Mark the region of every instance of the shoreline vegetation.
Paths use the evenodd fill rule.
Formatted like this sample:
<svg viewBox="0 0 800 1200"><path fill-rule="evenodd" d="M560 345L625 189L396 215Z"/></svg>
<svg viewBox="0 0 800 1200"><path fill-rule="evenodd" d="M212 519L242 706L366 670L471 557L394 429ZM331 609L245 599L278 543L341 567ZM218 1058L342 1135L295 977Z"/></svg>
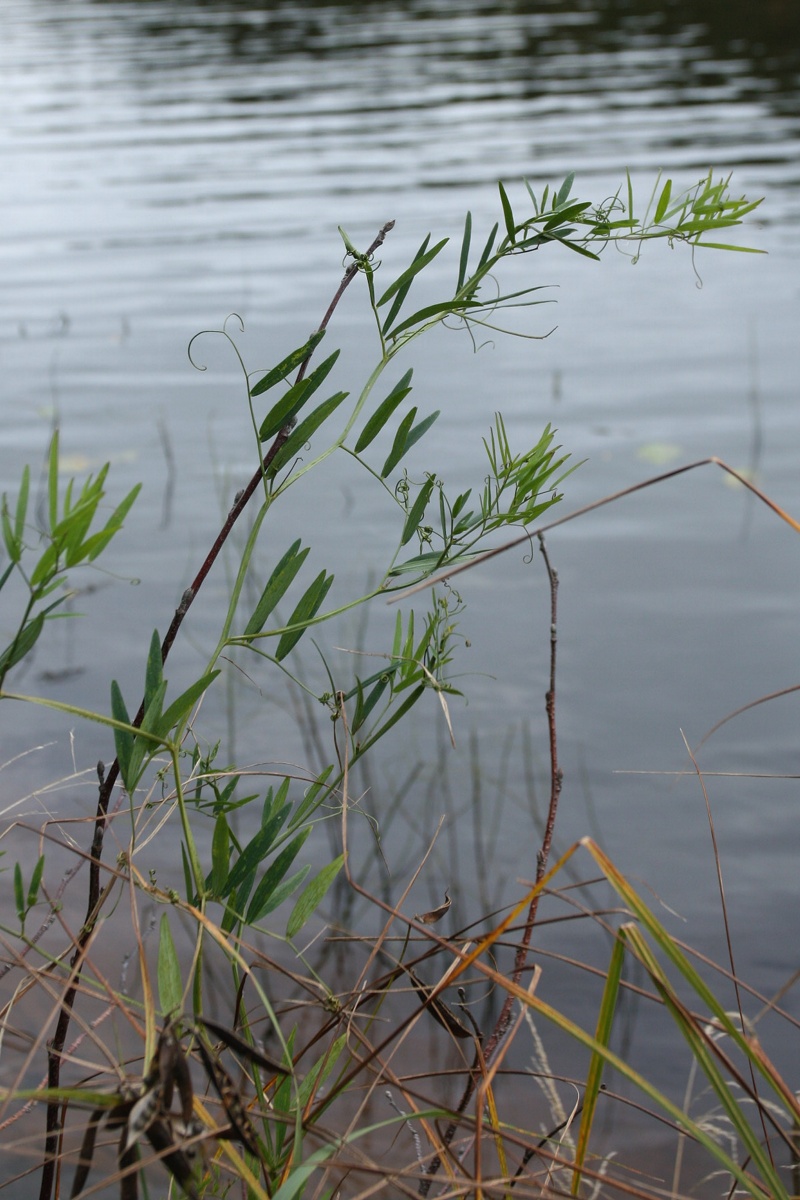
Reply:
<svg viewBox="0 0 800 1200"><path fill-rule="evenodd" d="M3 497L1 587L18 612L0 662L0 700L41 705L106 727L116 758L99 766L94 822L67 835L16 826L39 847L24 863L3 864L3 1037L18 1035L29 1048L13 1081L0 1091L0 1131L9 1171L1 1185L44 1200L92 1195L293 1198L365 1197L383 1191L406 1196L689 1195L706 1186L763 1200L800 1194L800 1103L758 1040L761 1017L796 1026L782 1008L737 977L730 934L728 963L717 967L678 941L593 838L584 838L551 862L561 786L557 710L558 576L544 537L548 530L645 487L709 464L734 477L799 533L800 525L754 484L715 456L681 466L561 516L562 488L575 467L548 424L525 449L512 448L501 413L495 413L483 443L479 485L455 496L446 489L446 461L418 475L406 463L440 416L415 406L413 370L394 365L409 344L441 323L467 333L477 351L488 330L537 338L517 325L542 300L528 280L504 282L513 260L558 246L597 261L612 244L636 262L648 241L757 253L727 238L758 206L709 174L685 192L659 177L645 206L637 205L629 176L616 194L596 203L574 199L574 176L538 195L526 181L519 202L501 183L499 221L479 237L467 213L447 297L424 295L426 269L450 244L427 236L408 265L387 280L392 220L362 252L342 229L345 274L318 327L267 372L250 373L236 343L243 324L236 315L192 340L189 359L201 370L203 337L223 338L239 365L257 462L162 636L154 630L145 659L142 702L133 711L113 679L107 714L16 692L12 674L63 611L70 573L97 560L134 509L136 487L106 516L107 470L61 489L57 430L49 450L45 504L32 506L28 467L15 498ZM399 893L379 896L365 887L352 848L352 771L420 703L437 713L452 737L463 574L525 542L538 548L550 588L550 670L546 697L550 801L542 838L531 828L527 883L479 928L450 931L450 896L423 914L405 911L412 886L427 870L423 860ZM328 566L314 574L300 539L283 548L253 606L247 600L258 541L296 485L335 453L347 455L396 506L396 536L367 593L343 597ZM292 686L331 718L325 766L276 776L265 789L203 739L201 704L231 652L247 656L249 670L272 699ZM323 657L324 690L302 674L295 648L310 629L358 606L393 603L394 634L376 671L344 678ZM587 1029L540 997L537 986L552 962L537 944L541 903L559 903L594 927L604 967L573 962L578 987L597 991L596 1024ZM170 695L165 668L185 618L245 508L252 518L206 668L178 697ZM692 1068L682 1102L663 1093L616 1045L620 1010L634 1000L657 1010L671 1039L690 1048ZM375 327L358 394L333 389L340 352L329 347L338 302L357 279ZM675 1139L670 1178L636 1174L637 1155L603 1137L611 1105ZM138 954L118 986L103 972L109 934L125 912ZM322 916L343 895L357 898L379 922L372 937L336 927ZM168 831L182 850L174 878L161 879L148 867L147 844ZM581 1050L586 1069L578 1080L564 1080L554 1056L562 1035ZM321 870L305 862L307 840L335 822L337 833ZM84 887L83 921L69 924L64 904ZM484 1028L474 1015L488 988L497 1001ZM520 1044L536 1047L538 1071L518 1068ZM57 881L49 865L67 849L75 865ZM714 842L721 910L726 918L722 864ZM44 1014L36 1035L23 1035L32 1010ZM159 914L150 939L143 913L154 908ZM113 860L107 845L111 824L120 851ZM686 745L706 802L702 771Z"/></svg>

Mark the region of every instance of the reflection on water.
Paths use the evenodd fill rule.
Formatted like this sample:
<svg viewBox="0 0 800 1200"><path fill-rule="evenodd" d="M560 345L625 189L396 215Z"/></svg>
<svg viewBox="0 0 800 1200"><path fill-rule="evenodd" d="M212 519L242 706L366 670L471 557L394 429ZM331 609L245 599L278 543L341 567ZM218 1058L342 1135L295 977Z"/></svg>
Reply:
<svg viewBox="0 0 800 1200"><path fill-rule="evenodd" d="M337 223L364 244L389 216L399 221L386 248L386 270L399 270L428 230L457 235L467 208L487 231L496 217L496 179L557 182L575 168L581 193L602 200L630 169L644 197L658 168L686 185L708 169L734 171L738 189L768 197L748 240L770 251L770 258L698 255L699 291L688 255L654 247L634 272L620 255L601 264L536 258L536 281L560 284L558 313L535 318L528 332L559 331L544 343L510 341L476 356L458 339L419 352L425 405L444 408L436 454L471 481L482 472L477 450L494 408L502 405L514 437L535 439L545 420L555 420L566 449L589 462L569 482L567 503L578 504L647 474L652 455L672 445L683 459L716 453L748 466L757 442L764 486L797 513L797 257L800 225L800 10L794 1L607 3L279 3L5 0L0 65L5 97L0 233L4 443L0 452L1 487L15 489L20 461L38 462L52 421L61 421L64 450L91 469L111 458L118 493L144 477L145 492L109 565L119 578L85 601L92 620L57 630L20 685L62 697L81 668L79 703L106 708L111 674L136 692L153 623L163 627L253 460L240 383L229 359L206 341L208 373L192 374L184 350L191 336L235 311L245 316L248 365L268 365L317 322L341 274ZM610 849L669 899L678 888L695 937L716 937L715 905L698 798L692 781L612 774L619 770L685 768L680 727L695 739L738 704L795 681L797 550L785 532L715 480L703 476L568 527L550 546L562 577L560 690L565 842L596 820ZM469 584L472 707L456 715L460 745L480 728L482 773L503 783L484 792L490 823L459 830L431 860L467 916L475 913L471 837L492 848L492 886L532 871L518 840L530 801L523 763L544 761L542 698L546 685L546 598L541 575L517 560ZM795 885L793 789L741 780L720 796L736 871L729 885L740 939L766 990L782 982L781 927ZM386 530L380 514L362 508L361 483L332 479L324 507L314 493L296 502L334 559L342 546L352 579L362 578ZM741 723L708 762L723 770L792 770L793 709ZM261 707L237 720L241 752L261 760L302 754L289 717ZM52 779L72 770L61 721L11 710L5 727L13 744L56 742L37 759ZM471 762L460 753L414 794L421 804L412 859L449 788L456 814ZM193 671L216 634L224 581L213 581L172 669L175 683ZM334 332L346 355L360 352L369 333L350 295ZM78 770L110 754L105 738L81 727L75 744ZM423 729L390 768L405 780L408 761L433 749ZM530 753L506 745L508 715L534 733ZM26 789L28 760L5 777L14 795ZM94 799L90 782L68 802L88 814ZM774 889L767 898L757 880L767 858ZM774 952L760 940L766 924L777 932Z"/></svg>

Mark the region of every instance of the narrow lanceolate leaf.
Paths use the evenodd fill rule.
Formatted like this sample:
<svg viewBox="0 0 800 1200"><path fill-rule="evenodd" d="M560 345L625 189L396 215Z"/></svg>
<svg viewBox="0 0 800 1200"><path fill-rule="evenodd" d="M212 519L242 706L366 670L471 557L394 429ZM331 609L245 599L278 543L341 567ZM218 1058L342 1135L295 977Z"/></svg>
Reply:
<svg viewBox="0 0 800 1200"><path fill-rule="evenodd" d="M377 302L377 307L381 307L390 299L404 286L408 283L436 257L447 243L449 239L445 238L438 242L429 250L414 260L410 266L394 281Z"/></svg>
<svg viewBox="0 0 800 1200"><path fill-rule="evenodd" d="M406 446L406 442L417 413L417 408L413 406L402 420L398 428L389 454L381 471L381 476L386 477L394 468L404 455Z"/></svg>
<svg viewBox="0 0 800 1200"><path fill-rule="evenodd" d="M296 416L300 409L318 389L327 377L338 359L340 351L338 349L305 378L291 386L281 399L273 407L264 419L259 430L259 437L262 442L273 436L291 420Z"/></svg>
<svg viewBox="0 0 800 1200"><path fill-rule="evenodd" d="M56 428L51 440L48 469L48 505L50 529L55 530L58 523L58 471L59 449L59 434Z"/></svg>
<svg viewBox="0 0 800 1200"><path fill-rule="evenodd" d="M27 463L23 469L19 495L16 508L15 519L15 528L14 532L16 541L21 544L23 536L26 517L29 492L30 472Z"/></svg>
<svg viewBox="0 0 800 1200"><path fill-rule="evenodd" d="M306 886L296 902L288 921L286 931L286 936L291 939L301 930L311 916L316 910L341 869L345 857L341 855L323 868Z"/></svg>
<svg viewBox="0 0 800 1200"><path fill-rule="evenodd" d="M252 917L252 921L261 921L293 895L304 882L311 869L311 864L306 864L297 872L285 879L272 890L269 896L258 910L258 914Z"/></svg>
<svg viewBox="0 0 800 1200"><path fill-rule="evenodd" d="M230 833L225 813L220 813L216 818L212 840L212 868L210 882L212 896L217 897L221 896L228 876L231 844Z"/></svg>
<svg viewBox="0 0 800 1200"><path fill-rule="evenodd" d="M411 382L413 375L413 367L402 376L366 423L355 445L355 452L360 453L369 446L387 422L396 408L409 393L412 389Z"/></svg>
<svg viewBox="0 0 800 1200"><path fill-rule="evenodd" d="M276 660L281 661L286 657L302 636L308 623L312 620L321 606L334 580L334 575L328 575L324 569L309 587L299 602L287 623L289 628L280 638L275 654Z"/></svg>
<svg viewBox="0 0 800 1200"><path fill-rule="evenodd" d="M18 918L21 923L24 922L26 911L24 886L21 868L19 862L14 865L14 885L15 905Z"/></svg>
<svg viewBox="0 0 800 1200"><path fill-rule="evenodd" d="M655 224L660 224L668 208L671 194L672 184L671 179L668 179L663 189L656 208L654 219Z"/></svg>
<svg viewBox="0 0 800 1200"><path fill-rule="evenodd" d="M465 224L460 257L458 278L456 292L460 291L465 281L468 263L471 240L472 224L472 219L471 212L468 210L465 220Z"/></svg>
<svg viewBox="0 0 800 1200"><path fill-rule="evenodd" d="M403 420L398 428L391 450L381 470L381 477L385 478L399 462L424 435L437 419L440 414L440 410L435 411L412 428L417 409L413 407Z"/></svg>
<svg viewBox="0 0 800 1200"><path fill-rule="evenodd" d="M116 754L125 786L127 787L130 761L134 740L134 736L130 731L114 728L114 735ZM130 725L129 715L117 681L113 680L111 686L111 707L112 717L119 722Z"/></svg>
<svg viewBox="0 0 800 1200"><path fill-rule="evenodd" d="M14 641L0 655L0 673L5 673L25 657L31 649L40 635L44 625L44 614L40 613L27 623Z"/></svg>
<svg viewBox="0 0 800 1200"><path fill-rule="evenodd" d="M314 1063L301 1083L298 1090L298 1105L301 1110L305 1109L313 1094L317 1093L333 1070L348 1040L348 1034L344 1033L337 1038L326 1052Z"/></svg>
<svg viewBox="0 0 800 1200"><path fill-rule="evenodd" d="M415 312L392 329L390 337L395 338L410 328L438 316L441 320L450 315L457 318L462 317L472 309L481 309L485 307L482 301L471 299L464 299L456 300L452 298L446 301L434 303Z"/></svg>
<svg viewBox="0 0 800 1200"><path fill-rule="evenodd" d="M223 897L227 896L250 877L269 852L291 807L287 803L258 831L245 848L228 876L221 893Z"/></svg>
<svg viewBox="0 0 800 1200"><path fill-rule="evenodd" d="M407 516L401 539L401 545L406 545L417 531L426 509L436 482L435 477L429 477L420 492Z"/></svg>
<svg viewBox="0 0 800 1200"><path fill-rule="evenodd" d="M13 531L11 521L5 496L4 495L2 509L2 527L3 537L7 553L12 563L16 563L20 561L22 550L21 541L16 538Z"/></svg>
<svg viewBox="0 0 800 1200"><path fill-rule="evenodd" d="M301 422L297 426L272 460L269 466L268 473L270 477L275 474L301 450L310 440L319 427L323 425L332 414L351 393L345 391L341 391L336 393L316 408Z"/></svg>
<svg viewBox="0 0 800 1200"><path fill-rule="evenodd" d="M245 636L257 634L263 629L264 624L291 584L309 552L310 547L300 550L300 539L297 539L286 552L273 571L268 581L244 632Z"/></svg>
<svg viewBox="0 0 800 1200"><path fill-rule="evenodd" d="M558 208L565 203L572 189L575 176L574 172L570 172L566 177L559 190L555 198L554 208Z"/></svg>
<svg viewBox="0 0 800 1200"><path fill-rule="evenodd" d="M309 788L293 814L288 828L293 829L304 819L307 814L316 809L328 793L327 781L333 770L333 765L329 764L323 770Z"/></svg>
<svg viewBox="0 0 800 1200"><path fill-rule="evenodd" d="M154 630L151 639L146 670L144 698L144 710L148 709L156 693L160 689L163 679L161 647L161 641L157 630Z"/></svg>
<svg viewBox="0 0 800 1200"><path fill-rule="evenodd" d="M382 331L385 335L398 314L404 303L413 281L413 277L409 277L405 283L396 292L392 303L382 325ZM430 240L430 234L427 234L423 240L412 261L416 262L426 253Z"/></svg>
<svg viewBox="0 0 800 1200"><path fill-rule="evenodd" d="M215 669L202 677L187 688L161 715L153 732L162 738L166 736L172 728L187 717L196 703L214 680L220 673L220 669Z"/></svg>
<svg viewBox="0 0 800 1200"><path fill-rule="evenodd" d="M39 858L32 874L27 896L27 907L30 909L36 904L43 874L45 862L44 854Z"/></svg>
<svg viewBox="0 0 800 1200"><path fill-rule="evenodd" d="M316 331L304 345L293 351L249 390L251 397L257 397L282 381L287 380L288 376L302 364L313 352L319 344L325 333L325 329Z"/></svg>
<svg viewBox="0 0 800 1200"><path fill-rule="evenodd" d="M503 184L499 181L498 185L504 220L509 241L513 244L515 240L515 226L513 214L509 199Z"/></svg>
<svg viewBox="0 0 800 1200"><path fill-rule="evenodd" d="M479 261L478 272L485 266L491 256L496 236L500 225L496 222L490 233Z"/></svg>
<svg viewBox="0 0 800 1200"><path fill-rule="evenodd" d="M246 914L246 922L250 924L258 920L264 909L278 886L282 882L290 867L309 835L312 827L307 826L278 854L265 873L254 893Z"/></svg>
<svg viewBox="0 0 800 1200"><path fill-rule="evenodd" d="M117 507L102 530L85 540L80 549L81 557L89 561L94 561L121 528L125 517L136 499L141 489L142 484L138 484L134 487Z"/></svg>
<svg viewBox="0 0 800 1200"><path fill-rule="evenodd" d="M159 941L157 971L160 1007L163 1014L179 1012L182 1005L183 988L178 954L171 933L168 916L165 912L161 918L159 933Z"/></svg>

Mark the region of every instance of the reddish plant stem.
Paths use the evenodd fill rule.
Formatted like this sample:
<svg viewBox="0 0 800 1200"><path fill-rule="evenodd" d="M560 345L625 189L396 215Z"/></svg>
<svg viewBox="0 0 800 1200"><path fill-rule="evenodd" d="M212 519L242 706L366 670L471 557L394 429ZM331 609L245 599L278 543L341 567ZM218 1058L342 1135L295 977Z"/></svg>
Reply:
<svg viewBox="0 0 800 1200"><path fill-rule="evenodd" d="M548 576L550 591L550 662L549 685L545 698L549 740L550 766L550 799L543 840L537 855L536 883L545 876L552 843L563 777L558 758L556 714L556 673L558 576L549 559L543 535L539 533L538 537ZM527 965L529 948L541 893L537 892L531 901L521 939L516 951L512 979L514 984L518 986ZM513 1014L514 996L509 992L483 1052L484 1063L488 1066L510 1026ZM464 1113L475 1091L477 1080L475 1072L470 1072L456 1112L460 1115ZM433 1159L419 1188L419 1195L427 1196L432 1181L441 1166L441 1156ZM459 1126L453 1120L447 1127L442 1140L445 1147L449 1145Z"/></svg>
<svg viewBox="0 0 800 1200"><path fill-rule="evenodd" d="M100 866L111 793L119 775L119 761L115 759L107 774L102 763L98 764L100 782L90 859L87 913L84 924L78 935L71 963L72 981L62 1000L54 1037L48 1044L48 1088L59 1087L61 1058L66 1039L83 963L83 954L97 920L100 895ZM164 664L189 609L243 510L263 479L267 470L291 432L291 424L281 429L248 484L237 496L216 539L191 584L184 593L162 643L161 654ZM52 1101L47 1104L45 1145L39 1200L51 1200L60 1138L59 1105ZM327 327L345 291L358 272L360 264L358 259L348 266L337 290L317 330ZM379 248L395 223L390 220L381 229L366 253L367 259ZM139 728L144 715L144 700L131 724ZM300 365L296 381L303 379L311 354Z"/></svg>

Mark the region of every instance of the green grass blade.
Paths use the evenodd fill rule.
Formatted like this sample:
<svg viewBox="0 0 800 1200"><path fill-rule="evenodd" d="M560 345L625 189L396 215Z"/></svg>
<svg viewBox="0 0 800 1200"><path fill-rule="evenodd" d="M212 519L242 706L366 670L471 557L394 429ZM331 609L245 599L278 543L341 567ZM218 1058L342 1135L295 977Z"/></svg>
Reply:
<svg viewBox="0 0 800 1200"><path fill-rule="evenodd" d="M584 1090L584 1098L580 1129L575 1151L571 1191L573 1196L578 1195L595 1112L606 1060L596 1051L592 1056ZM596 1043L605 1047L609 1046L612 1024L617 1004L626 945L618 938L614 944L599 1012L595 1034Z"/></svg>

